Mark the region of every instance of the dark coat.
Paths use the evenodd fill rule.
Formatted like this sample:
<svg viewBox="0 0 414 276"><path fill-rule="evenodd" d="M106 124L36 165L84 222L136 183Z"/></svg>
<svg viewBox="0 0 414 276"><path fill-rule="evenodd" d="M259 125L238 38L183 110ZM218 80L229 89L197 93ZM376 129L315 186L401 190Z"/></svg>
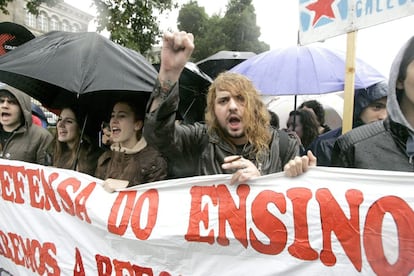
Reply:
<svg viewBox="0 0 414 276"><path fill-rule="evenodd" d="M335 129L334 129L318 136L311 144L308 149L312 151L312 152L317 158L317 165L320 166L330 166L331 164L331 158L332 150L334 146L336 140L342 133L342 127L339 128Z"/></svg>
<svg viewBox="0 0 414 276"><path fill-rule="evenodd" d="M16 97L21 109L23 118L21 126L12 133L5 143L3 147L0 144L0 158L29 162L44 165L48 165L48 149L53 140L53 135L47 130L32 123L31 108L30 97L21 91L5 84L0 84L0 89L8 91ZM0 123L0 132L4 131Z"/></svg>
<svg viewBox="0 0 414 276"><path fill-rule="evenodd" d="M104 151L100 147L94 146L92 142L90 142L88 138L84 137L81 146L79 153L77 162L76 171L88 174L94 176L96 168L98 159ZM58 159L54 161L52 165L58 168L73 169L73 159L74 159L72 150L67 149ZM55 145L50 149L51 155L51 159L53 159L53 152ZM59 143L56 140L55 143Z"/></svg>
<svg viewBox="0 0 414 276"><path fill-rule="evenodd" d="M338 138L332 153L332 165L335 166L352 168L373 169L384 170L403 171L414 172L414 165L405 152L406 144L409 134L407 128L397 123L393 122L388 118L383 121L379 121L356 128L349 132Z"/></svg>
<svg viewBox="0 0 414 276"><path fill-rule="evenodd" d="M254 163L263 175L282 171L285 164L299 154L299 148L297 140L289 136L286 152L284 160L280 159L279 138L279 132L270 127L271 137L271 141L269 145L269 152L265 155L261 161L256 160L256 156L252 151L252 145L248 144L240 151L222 139L215 133L207 133L207 126L201 123L189 124L181 124L175 123L175 115L178 105L178 91L177 84L163 101L158 109L153 113L147 113L145 123L144 133L146 140L156 146L169 161L170 173L170 177L184 177L198 175L207 175L229 173L233 173L233 171L227 171L220 168L224 161L224 157L234 155L240 155Z"/></svg>
<svg viewBox="0 0 414 276"><path fill-rule="evenodd" d="M414 167L413 163L414 155L413 149L414 145L414 129L406 117L411 114L404 114L400 106L400 101L409 101L410 96L406 97L401 97L406 91L402 90L397 84L401 82L400 67L408 74L407 69L403 67L414 61L414 37L413 37L405 43L398 53L393 62L390 71L387 105L388 117L382 122L380 121L356 128L348 132L337 140L332 155L332 165L356 168L399 171L414 172ZM407 85L404 80L404 85Z"/></svg>
<svg viewBox="0 0 414 276"><path fill-rule="evenodd" d="M167 165L166 161L160 153L153 147L149 145L147 145L139 151L134 153L127 153L123 151L111 150L104 152L99 158L95 175L96 177L104 180L108 178L111 178L130 181L128 187L150 182L162 180L167 177Z"/></svg>

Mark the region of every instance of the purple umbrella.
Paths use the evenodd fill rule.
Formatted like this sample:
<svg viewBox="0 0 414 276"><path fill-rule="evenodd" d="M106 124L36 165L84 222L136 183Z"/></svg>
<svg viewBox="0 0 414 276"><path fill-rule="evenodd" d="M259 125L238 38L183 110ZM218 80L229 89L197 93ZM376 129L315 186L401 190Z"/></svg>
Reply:
<svg viewBox="0 0 414 276"><path fill-rule="evenodd" d="M345 79L346 53L338 50L329 49L321 46L308 45L306 46L295 46L267 51L248 59L231 69L230 71L240 73L250 78L258 90L267 95L304 95L321 94L340 91L344 90ZM386 79L385 77L374 68L358 58L355 63L355 89L365 88Z"/></svg>

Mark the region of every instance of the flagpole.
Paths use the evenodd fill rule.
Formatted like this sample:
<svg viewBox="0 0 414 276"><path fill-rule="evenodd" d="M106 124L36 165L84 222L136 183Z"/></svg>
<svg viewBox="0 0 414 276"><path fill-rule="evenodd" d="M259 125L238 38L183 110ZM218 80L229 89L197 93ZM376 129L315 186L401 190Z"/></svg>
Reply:
<svg viewBox="0 0 414 276"><path fill-rule="evenodd" d="M342 134L343 134L352 129L353 123L354 96L355 76L356 67L355 69L356 53L356 41L357 31L347 32L347 39L346 60L344 92L344 104L343 113L342 130Z"/></svg>

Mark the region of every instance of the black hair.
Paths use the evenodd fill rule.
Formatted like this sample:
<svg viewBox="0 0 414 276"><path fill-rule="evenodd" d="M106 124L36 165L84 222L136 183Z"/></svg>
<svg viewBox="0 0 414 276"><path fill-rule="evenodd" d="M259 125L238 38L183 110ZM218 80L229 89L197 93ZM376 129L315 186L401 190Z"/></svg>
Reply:
<svg viewBox="0 0 414 276"><path fill-rule="evenodd" d="M303 133L302 137L300 137L302 144L306 149L316 137L317 138L319 134L318 129L319 123L314 113L313 113L309 110L304 109L300 109L298 110L294 110L289 113L289 117L294 116L299 116L300 120L300 124L302 125L302 133ZM295 122L296 125L299 122Z"/></svg>
<svg viewBox="0 0 414 276"><path fill-rule="evenodd" d="M273 128L278 129L280 128L279 117L276 113L270 110L268 110L270 115L270 124Z"/></svg>
<svg viewBox="0 0 414 276"><path fill-rule="evenodd" d="M414 59L414 37L412 37L408 43L408 45L406 48L402 57L399 69L397 81L403 82L406 79L407 69L409 65ZM397 101L400 103L403 92L401 89L396 88L397 94Z"/></svg>
<svg viewBox="0 0 414 276"><path fill-rule="evenodd" d="M325 125L325 111L322 104L316 100L310 100L303 102L299 107L298 109L301 109L305 107L309 108L313 110L320 125L323 126Z"/></svg>

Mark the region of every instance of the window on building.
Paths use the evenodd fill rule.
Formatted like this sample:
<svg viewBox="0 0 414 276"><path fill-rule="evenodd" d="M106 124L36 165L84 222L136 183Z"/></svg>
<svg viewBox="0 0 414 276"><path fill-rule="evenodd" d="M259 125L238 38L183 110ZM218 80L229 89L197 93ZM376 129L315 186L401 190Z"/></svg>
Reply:
<svg viewBox="0 0 414 276"><path fill-rule="evenodd" d="M49 30L48 21L47 15L43 12L41 12L38 17L38 26L41 31L46 32Z"/></svg>
<svg viewBox="0 0 414 276"><path fill-rule="evenodd" d="M62 23L62 29L63 31L67 31L69 32L71 31L71 27L68 21L64 20Z"/></svg>
<svg viewBox="0 0 414 276"><path fill-rule="evenodd" d="M60 30L59 25L59 21L57 17L53 16L52 17L50 21L50 30L53 31Z"/></svg>
<svg viewBox="0 0 414 276"><path fill-rule="evenodd" d="M80 26L78 24L74 24L72 27L72 31L75 32L80 32Z"/></svg>
<svg viewBox="0 0 414 276"><path fill-rule="evenodd" d="M35 28L36 28L36 19L35 15L30 13L27 10L26 12L25 23L29 26Z"/></svg>

